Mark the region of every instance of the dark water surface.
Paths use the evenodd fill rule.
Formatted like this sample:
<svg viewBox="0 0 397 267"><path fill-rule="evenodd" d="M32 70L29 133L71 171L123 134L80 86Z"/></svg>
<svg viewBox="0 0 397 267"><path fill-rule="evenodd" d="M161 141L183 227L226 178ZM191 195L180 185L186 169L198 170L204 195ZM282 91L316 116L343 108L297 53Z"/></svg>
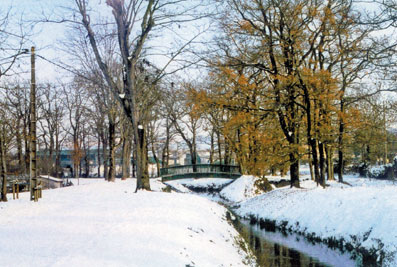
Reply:
<svg viewBox="0 0 397 267"><path fill-rule="evenodd" d="M333 250L322 244L314 244L305 240L304 238L295 234L290 234L286 235L279 232L270 232L263 229L260 229L258 225L250 225L249 221L243 220L239 220L235 226L240 233L245 238L256 255L259 266L304 267L308 266L312 267L335 266L347 267L356 265L354 261L351 259L349 254L343 254L337 250Z"/></svg>
<svg viewBox="0 0 397 267"><path fill-rule="evenodd" d="M272 232L261 229L257 224L251 225L248 220L236 219L233 224L239 232L248 242L251 249L255 254L259 266L272 267L322 267L326 266L347 267L359 266L351 259L351 255L347 253L342 253L338 250L334 250L323 244L319 243L314 244L308 241L302 236L295 234L284 234L278 231ZM199 193L200 196L207 198L222 204L228 207L231 203L227 203L216 194Z"/></svg>

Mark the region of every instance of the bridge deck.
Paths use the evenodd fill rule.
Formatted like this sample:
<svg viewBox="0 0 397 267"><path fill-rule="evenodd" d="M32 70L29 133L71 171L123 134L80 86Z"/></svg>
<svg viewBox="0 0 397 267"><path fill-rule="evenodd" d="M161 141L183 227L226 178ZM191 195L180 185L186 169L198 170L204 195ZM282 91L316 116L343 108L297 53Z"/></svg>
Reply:
<svg viewBox="0 0 397 267"><path fill-rule="evenodd" d="M226 178L235 179L241 176L238 166L231 165L209 164L198 164L194 165L188 165L172 166L165 168L160 168L160 173L163 181L167 181L172 180L190 178Z"/></svg>

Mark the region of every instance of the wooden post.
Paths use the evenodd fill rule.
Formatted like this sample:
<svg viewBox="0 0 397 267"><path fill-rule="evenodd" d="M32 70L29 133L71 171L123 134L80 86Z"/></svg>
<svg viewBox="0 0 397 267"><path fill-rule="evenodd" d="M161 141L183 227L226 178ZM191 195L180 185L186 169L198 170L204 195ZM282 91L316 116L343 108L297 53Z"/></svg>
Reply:
<svg viewBox="0 0 397 267"><path fill-rule="evenodd" d="M34 191L37 185L37 171L36 167L37 159L36 151L37 147L36 132L36 95L35 72L35 47L31 47L31 79L30 102L30 199L36 201L35 195L33 191Z"/></svg>

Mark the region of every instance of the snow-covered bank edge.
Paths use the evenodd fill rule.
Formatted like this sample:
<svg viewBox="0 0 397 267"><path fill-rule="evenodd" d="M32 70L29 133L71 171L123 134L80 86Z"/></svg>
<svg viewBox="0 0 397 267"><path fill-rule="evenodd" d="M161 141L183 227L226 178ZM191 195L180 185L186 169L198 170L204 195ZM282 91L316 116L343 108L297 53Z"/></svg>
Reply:
<svg viewBox="0 0 397 267"><path fill-rule="evenodd" d="M368 249L361 244L367 240L371 230L360 235L352 235L348 238L331 236L332 237L323 238L318 234L311 232L306 228L303 229L299 227L299 222L294 225L286 221L278 221L266 218L261 218L251 215L241 217L250 221L250 224L257 224L260 228L270 232L280 232L286 235L293 234L297 234L305 238L305 239L313 244L320 243L325 245L332 249L337 249L342 253L348 252L356 262L356 266L384 266L387 264L391 264L386 266L394 266L386 259L395 257L393 252L383 250L384 245L379 239L377 247L374 246Z"/></svg>
<svg viewBox="0 0 397 267"><path fill-rule="evenodd" d="M225 186L214 200L223 202L241 218L250 220L261 228L270 231L278 231L284 233L296 233L312 243L317 243L348 254L353 256L358 266L397 266L396 256L397 246L397 230L394 226L397 215L397 187L389 182L350 176L346 180L351 186L330 181L330 186L326 188L317 187L314 182L303 176L301 182L303 189L284 187L276 188L269 193L258 192L255 183L256 177L245 176L237 179L232 183ZM271 179L281 180L277 176ZM180 186L184 188L181 181Z"/></svg>
<svg viewBox="0 0 397 267"><path fill-rule="evenodd" d="M185 178L187 179L169 180L171 181L162 182L173 189L177 192L182 193L190 193L194 192L199 193L215 193L221 191L225 187L232 183L233 183L234 179L218 178L202 178L198 179L192 178Z"/></svg>
<svg viewBox="0 0 397 267"><path fill-rule="evenodd" d="M388 184L368 180L356 179L349 181L355 186L347 187L335 182L327 189L316 188L310 180L303 183L306 189L279 188L267 193L237 202L234 211L241 217L247 219L256 224L262 229L273 231L277 230L284 233L295 233L305 237L309 241L315 243L323 243L331 248L350 253L355 259L359 266L396 266L397 236L397 231L394 226L394 222L397 215L396 194L396 187Z"/></svg>

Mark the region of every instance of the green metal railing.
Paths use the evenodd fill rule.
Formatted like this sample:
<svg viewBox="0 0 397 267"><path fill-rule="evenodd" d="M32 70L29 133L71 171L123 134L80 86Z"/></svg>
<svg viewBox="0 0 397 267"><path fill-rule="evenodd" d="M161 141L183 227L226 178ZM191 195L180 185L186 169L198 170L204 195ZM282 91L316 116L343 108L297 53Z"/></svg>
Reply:
<svg viewBox="0 0 397 267"><path fill-rule="evenodd" d="M162 178L162 181L166 181L179 179L192 178L228 178L235 179L241 176L238 166L232 165L210 164L196 164L194 165L188 165L172 166L165 168L160 168L160 174Z"/></svg>

